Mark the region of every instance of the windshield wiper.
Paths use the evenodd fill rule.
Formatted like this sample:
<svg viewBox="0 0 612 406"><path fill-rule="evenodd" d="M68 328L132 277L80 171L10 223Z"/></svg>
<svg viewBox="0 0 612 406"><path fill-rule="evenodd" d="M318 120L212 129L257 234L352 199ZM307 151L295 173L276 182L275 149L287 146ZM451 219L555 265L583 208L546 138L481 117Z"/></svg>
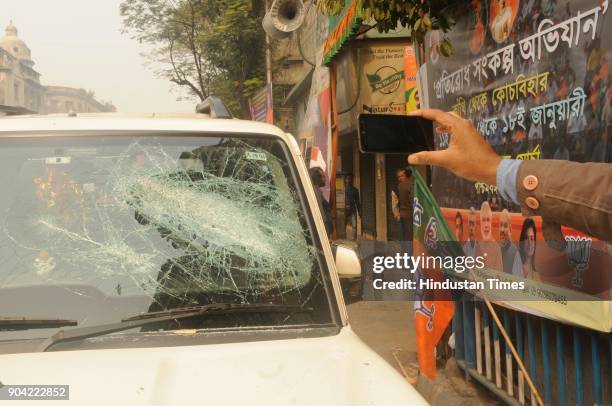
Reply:
<svg viewBox="0 0 612 406"><path fill-rule="evenodd" d="M257 313L266 312L305 312L312 311L312 309L297 305L257 304L244 304L219 303L199 306L175 308L163 311L145 313L122 319L122 322L89 327L78 328L66 331L61 330L52 336L44 340L39 349L41 353L58 343L84 339L126 330L160 322L190 318L206 315L215 314L240 313L251 312Z"/></svg>
<svg viewBox="0 0 612 406"><path fill-rule="evenodd" d="M313 309L295 305L263 304L245 304L223 303L186 307L174 308L160 311L143 313L132 317L122 319L122 322L128 322L138 320L144 320L167 316L182 316L187 314L187 317L193 317L191 313L198 315L206 313L207 314L219 312L224 313L239 312L243 313L248 312L276 312L301 311L310 311Z"/></svg>
<svg viewBox="0 0 612 406"><path fill-rule="evenodd" d="M32 318L20 317L14 318L0 317L0 331L13 331L34 329L53 328L65 326L76 326L78 321L72 320L45 318Z"/></svg>

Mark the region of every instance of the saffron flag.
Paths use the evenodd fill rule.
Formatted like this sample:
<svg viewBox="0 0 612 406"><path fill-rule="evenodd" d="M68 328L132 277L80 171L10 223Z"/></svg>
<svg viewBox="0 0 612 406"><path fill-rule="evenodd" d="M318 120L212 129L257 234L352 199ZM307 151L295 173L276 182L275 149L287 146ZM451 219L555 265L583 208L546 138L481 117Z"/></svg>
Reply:
<svg viewBox="0 0 612 406"><path fill-rule="evenodd" d="M454 307L450 290L425 290L420 288L420 280L444 281L445 275L445 269L420 267L416 272L417 290L414 304L415 310L415 325L419 368L422 374L433 380L436 374L436 361L435 348L440 340L453 317ZM434 198L417 170L413 169L415 181L414 188L413 217L413 256L430 256L455 257L463 254L461 246L457 243Z"/></svg>

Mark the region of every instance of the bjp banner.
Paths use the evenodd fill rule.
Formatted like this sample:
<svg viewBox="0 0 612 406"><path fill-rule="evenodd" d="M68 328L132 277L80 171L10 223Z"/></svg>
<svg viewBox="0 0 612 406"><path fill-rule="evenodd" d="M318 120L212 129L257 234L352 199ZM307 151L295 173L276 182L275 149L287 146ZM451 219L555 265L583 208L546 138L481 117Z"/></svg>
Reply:
<svg viewBox="0 0 612 406"><path fill-rule="evenodd" d="M430 280L441 282L445 277L445 270L436 267L430 268L421 266L416 273L417 290L414 304L415 308L415 322L419 369L422 374L433 380L436 374L436 363L435 348L453 317L454 307L450 290L433 290L421 289L421 281ZM415 178L414 191L413 218L413 256L455 257L463 254L460 246L455 239L436 202L418 171L412 170Z"/></svg>
<svg viewBox="0 0 612 406"><path fill-rule="evenodd" d="M433 31L425 40L427 62L424 69L429 80L422 82L419 96L428 108L451 111L472 122L483 138L502 157L523 160L559 159L580 162L612 162L612 136L610 130L610 105L612 90L610 86L612 1L608 0L536 1L475 1L467 2L463 15L444 36L453 44L453 54L447 58L439 55L440 32ZM565 249L560 249L559 241L545 242L541 216L523 217L519 205L503 196L495 185L461 179L443 168L433 167L432 172L432 192L457 236L473 249L487 246L487 268L478 274L479 279L502 278L523 284L525 289L497 294L488 291L490 299L507 307L563 323L605 332L612 332L612 245L570 228L562 227ZM437 151L448 148L450 137L446 131L434 131L434 144ZM527 89L532 84L533 93Z"/></svg>

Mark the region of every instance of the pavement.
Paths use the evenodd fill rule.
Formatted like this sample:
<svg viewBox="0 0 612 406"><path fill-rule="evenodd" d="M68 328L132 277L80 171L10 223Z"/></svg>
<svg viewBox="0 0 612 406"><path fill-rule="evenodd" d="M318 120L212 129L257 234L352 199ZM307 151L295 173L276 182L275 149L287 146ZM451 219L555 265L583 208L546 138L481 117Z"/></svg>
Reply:
<svg viewBox="0 0 612 406"><path fill-rule="evenodd" d="M418 373L418 367L416 349L416 340L414 326L413 301L360 301L352 303L347 306L350 325L357 335L369 346L406 378L432 406L466 406L499 405L503 404L473 380L466 380L464 371L457 366L454 358L450 358L446 363L439 364L435 381L430 380Z"/></svg>
<svg viewBox="0 0 612 406"><path fill-rule="evenodd" d="M348 312L350 325L355 332L364 342L401 373L409 368L413 368L410 363L416 363L416 344L414 330L413 302L409 301L360 301L348 305Z"/></svg>
<svg viewBox="0 0 612 406"><path fill-rule="evenodd" d="M435 382L421 375L418 376L415 387L428 402L433 406L488 406L492 405L499 406L505 404L482 386L472 379L466 379L464 371L458 367L454 358L449 358L444 365L439 365L437 370Z"/></svg>

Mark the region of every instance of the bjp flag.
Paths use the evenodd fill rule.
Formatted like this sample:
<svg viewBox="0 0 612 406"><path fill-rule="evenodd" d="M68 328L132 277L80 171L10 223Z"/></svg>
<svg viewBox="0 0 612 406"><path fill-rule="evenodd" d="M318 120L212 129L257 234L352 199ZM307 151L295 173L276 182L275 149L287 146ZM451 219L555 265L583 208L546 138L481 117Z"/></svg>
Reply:
<svg viewBox="0 0 612 406"><path fill-rule="evenodd" d="M421 289L421 281L444 281L445 273L443 269L422 266L416 271L417 290L414 304L416 335L419 369L422 374L433 380L436 374L436 361L435 348L453 317L454 307L450 290L433 290ZM413 256L422 256L426 258L430 256L452 257L463 255L461 247L457 242L443 216L435 200L417 170L413 170L415 180L413 210Z"/></svg>

